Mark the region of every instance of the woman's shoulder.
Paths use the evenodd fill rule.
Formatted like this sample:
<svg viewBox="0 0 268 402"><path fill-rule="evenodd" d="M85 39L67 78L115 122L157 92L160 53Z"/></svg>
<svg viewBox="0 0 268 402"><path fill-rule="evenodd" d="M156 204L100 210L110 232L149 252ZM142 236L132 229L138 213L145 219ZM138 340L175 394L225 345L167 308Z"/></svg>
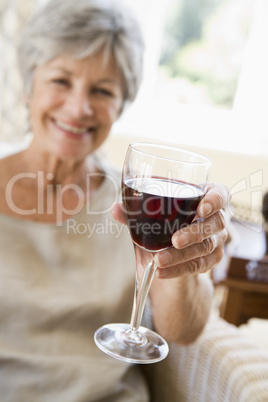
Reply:
<svg viewBox="0 0 268 402"><path fill-rule="evenodd" d="M27 147L26 143L14 143L16 144L5 142L0 142L0 163L1 179L1 183L6 185L5 181L11 179L14 174L18 173L20 162L24 153L24 151Z"/></svg>
<svg viewBox="0 0 268 402"><path fill-rule="evenodd" d="M12 175L13 168L14 164L14 154L10 155L0 158L0 165L1 177L1 181L0 186L4 184L6 180L8 180Z"/></svg>
<svg viewBox="0 0 268 402"><path fill-rule="evenodd" d="M12 156L8 156L1 159L0 160L0 170L1 174L0 189L0 211L1 213L5 213L7 209L7 206L5 201L6 199L6 189L9 182L12 177L12 172L11 174L12 166L12 161L13 157Z"/></svg>
<svg viewBox="0 0 268 402"><path fill-rule="evenodd" d="M6 213L10 214L9 208L7 200L7 191L13 189L13 185L21 171L20 167L23 156L24 151L20 151L0 158L0 170L1 174L0 187L0 213Z"/></svg>
<svg viewBox="0 0 268 402"><path fill-rule="evenodd" d="M1 179L1 183L3 183L7 178L7 180L11 179L13 175L17 173L18 169L19 162L23 153L23 151L19 151L19 152L9 154L2 157L0 157L0 163Z"/></svg>
<svg viewBox="0 0 268 402"><path fill-rule="evenodd" d="M0 141L0 161L11 155L12 155L16 154L25 149L28 147L28 141L15 142L15 143Z"/></svg>

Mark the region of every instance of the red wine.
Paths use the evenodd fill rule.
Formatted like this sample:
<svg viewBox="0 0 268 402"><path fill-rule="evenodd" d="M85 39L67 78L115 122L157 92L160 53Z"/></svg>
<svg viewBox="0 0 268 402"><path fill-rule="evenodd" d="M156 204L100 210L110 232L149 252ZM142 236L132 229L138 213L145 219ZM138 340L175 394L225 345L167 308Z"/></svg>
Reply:
<svg viewBox="0 0 268 402"><path fill-rule="evenodd" d="M127 179L122 185L122 194L127 220L128 227L133 241L138 245L148 250L155 251L164 249L171 246L171 237L174 232L186 225L190 224L196 215L197 206L204 194L203 190L199 187L179 181L174 181L162 178L152 178L144 180L143 178Z"/></svg>

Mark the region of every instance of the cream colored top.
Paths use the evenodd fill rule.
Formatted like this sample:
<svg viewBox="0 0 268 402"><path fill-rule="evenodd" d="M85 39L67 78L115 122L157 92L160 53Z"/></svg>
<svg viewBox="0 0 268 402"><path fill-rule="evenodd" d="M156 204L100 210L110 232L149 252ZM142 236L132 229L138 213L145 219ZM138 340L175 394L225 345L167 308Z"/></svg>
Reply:
<svg viewBox="0 0 268 402"><path fill-rule="evenodd" d="M99 326L111 322L129 322L132 306L135 277L134 254L130 238L126 228L114 221L109 210L112 203L118 199L120 182L118 174L115 179L106 178L85 208L59 226L23 220L0 214L0 386L1 402L62 402L119 401L129 402L147 401L147 391L137 367L132 366L107 356L96 347L93 338L94 332Z"/></svg>

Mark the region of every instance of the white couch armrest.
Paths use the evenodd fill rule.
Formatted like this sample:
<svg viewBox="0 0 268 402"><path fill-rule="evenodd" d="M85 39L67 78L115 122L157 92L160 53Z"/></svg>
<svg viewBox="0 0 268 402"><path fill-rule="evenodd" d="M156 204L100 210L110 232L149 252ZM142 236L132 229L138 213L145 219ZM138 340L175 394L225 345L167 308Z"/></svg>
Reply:
<svg viewBox="0 0 268 402"><path fill-rule="evenodd" d="M204 331L195 343L189 346L179 346L171 343L169 357L158 364L150 365L145 368L146 374L149 378L149 383L151 388L152 402L174 401L187 402L268 402L268 352L262 349L252 341L245 336L234 326L221 319L212 318L208 323Z"/></svg>

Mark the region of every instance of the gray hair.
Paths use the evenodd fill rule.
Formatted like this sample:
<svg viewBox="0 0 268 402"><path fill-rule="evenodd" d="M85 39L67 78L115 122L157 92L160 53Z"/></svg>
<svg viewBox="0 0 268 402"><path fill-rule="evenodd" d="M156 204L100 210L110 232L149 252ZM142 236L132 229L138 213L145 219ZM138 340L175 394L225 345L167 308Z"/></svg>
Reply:
<svg viewBox="0 0 268 402"><path fill-rule="evenodd" d="M140 26L133 12L123 4L113 0L50 0L44 7L38 8L29 21L21 35L18 51L18 61L24 84L25 93L29 95L32 87L33 72L36 66L43 64L62 54L67 53L76 58L82 58L92 55L100 50L105 50L106 54L112 53L122 74L124 83L124 103L134 101L142 78L144 44Z"/></svg>

